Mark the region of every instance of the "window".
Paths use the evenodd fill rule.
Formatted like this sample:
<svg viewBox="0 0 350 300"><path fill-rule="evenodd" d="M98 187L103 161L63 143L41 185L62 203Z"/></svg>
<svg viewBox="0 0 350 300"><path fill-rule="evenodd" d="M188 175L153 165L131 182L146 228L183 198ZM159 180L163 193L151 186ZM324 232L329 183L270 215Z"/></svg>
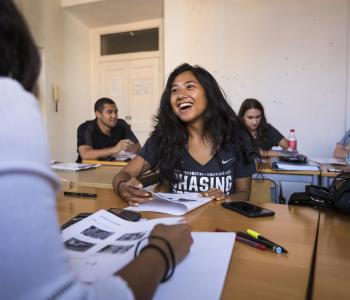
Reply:
<svg viewBox="0 0 350 300"><path fill-rule="evenodd" d="M107 55L120 54L134 52L155 51L159 51L159 31L157 27L149 29L133 31L117 33L107 34L101 35L101 55Z"/></svg>

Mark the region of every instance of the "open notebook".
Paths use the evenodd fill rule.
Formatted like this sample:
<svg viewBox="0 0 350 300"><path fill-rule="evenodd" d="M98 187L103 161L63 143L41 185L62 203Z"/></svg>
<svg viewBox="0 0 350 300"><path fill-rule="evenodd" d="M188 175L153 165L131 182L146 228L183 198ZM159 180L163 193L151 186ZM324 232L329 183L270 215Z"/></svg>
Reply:
<svg viewBox="0 0 350 300"><path fill-rule="evenodd" d="M152 193L154 200L144 203L143 203L136 207L132 207L130 206L126 208L127 210L140 211L148 211L164 213L169 214L176 215L180 216L207 203L213 199L203 197L198 193L183 193L179 194L171 193L154 193L150 191L146 190L144 191Z"/></svg>

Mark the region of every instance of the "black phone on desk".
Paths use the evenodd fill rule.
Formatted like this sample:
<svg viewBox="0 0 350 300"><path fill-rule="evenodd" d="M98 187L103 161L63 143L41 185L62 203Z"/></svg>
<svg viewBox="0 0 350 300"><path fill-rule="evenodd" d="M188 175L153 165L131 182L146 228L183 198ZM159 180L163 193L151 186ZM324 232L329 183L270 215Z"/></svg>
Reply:
<svg viewBox="0 0 350 300"><path fill-rule="evenodd" d="M231 202L225 202L220 205L225 208L234 211L248 217L254 218L259 217L273 216L275 214L274 212L270 210L245 201L233 201Z"/></svg>

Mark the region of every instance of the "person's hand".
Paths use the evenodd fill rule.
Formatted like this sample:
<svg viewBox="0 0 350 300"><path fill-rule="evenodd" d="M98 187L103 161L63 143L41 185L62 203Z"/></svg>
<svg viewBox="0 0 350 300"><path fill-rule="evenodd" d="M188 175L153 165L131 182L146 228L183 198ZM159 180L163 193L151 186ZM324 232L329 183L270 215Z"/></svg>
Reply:
<svg viewBox="0 0 350 300"><path fill-rule="evenodd" d="M213 188L205 192L203 192L202 191L201 196L206 197L208 197L214 200L224 200L226 199L226 195L219 189L215 188Z"/></svg>
<svg viewBox="0 0 350 300"><path fill-rule="evenodd" d="M122 139L124 140L120 140L114 147L115 154L117 154L122 151L128 151L131 146L135 144L130 140L128 139Z"/></svg>
<svg viewBox="0 0 350 300"><path fill-rule="evenodd" d="M182 261L184 257L188 254L193 241L191 234L191 227L186 223L180 223L182 224L171 225L157 224L151 232L150 235L153 235L161 237L167 240L170 244L173 249L176 263L177 264ZM150 239L150 244L155 244L163 249L167 254L168 252L167 247L163 241L156 239Z"/></svg>
<svg viewBox="0 0 350 300"><path fill-rule="evenodd" d="M138 206L139 203L142 203L147 202L153 200L153 198L152 194L143 190L142 189L142 185L136 178L132 178L125 182L121 181L118 185L118 191L120 196L126 201L127 201L130 206Z"/></svg>

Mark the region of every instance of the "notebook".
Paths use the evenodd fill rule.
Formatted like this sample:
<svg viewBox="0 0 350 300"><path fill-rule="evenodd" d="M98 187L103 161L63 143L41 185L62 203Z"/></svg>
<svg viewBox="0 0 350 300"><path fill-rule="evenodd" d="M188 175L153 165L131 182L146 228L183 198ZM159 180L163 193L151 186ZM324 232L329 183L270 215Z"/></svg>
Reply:
<svg viewBox="0 0 350 300"><path fill-rule="evenodd" d="M140 204L136 207L132 206L127 207L126 210L141 211L148 211L157 212L175 215L180 216L185 214L190 211L195 209L211 201L213 199L203 197L198 193L183 193L179 194L173 193L155 193L145 189L143 190L152 194L154 198L153 200L145 203Z"/></svg>

